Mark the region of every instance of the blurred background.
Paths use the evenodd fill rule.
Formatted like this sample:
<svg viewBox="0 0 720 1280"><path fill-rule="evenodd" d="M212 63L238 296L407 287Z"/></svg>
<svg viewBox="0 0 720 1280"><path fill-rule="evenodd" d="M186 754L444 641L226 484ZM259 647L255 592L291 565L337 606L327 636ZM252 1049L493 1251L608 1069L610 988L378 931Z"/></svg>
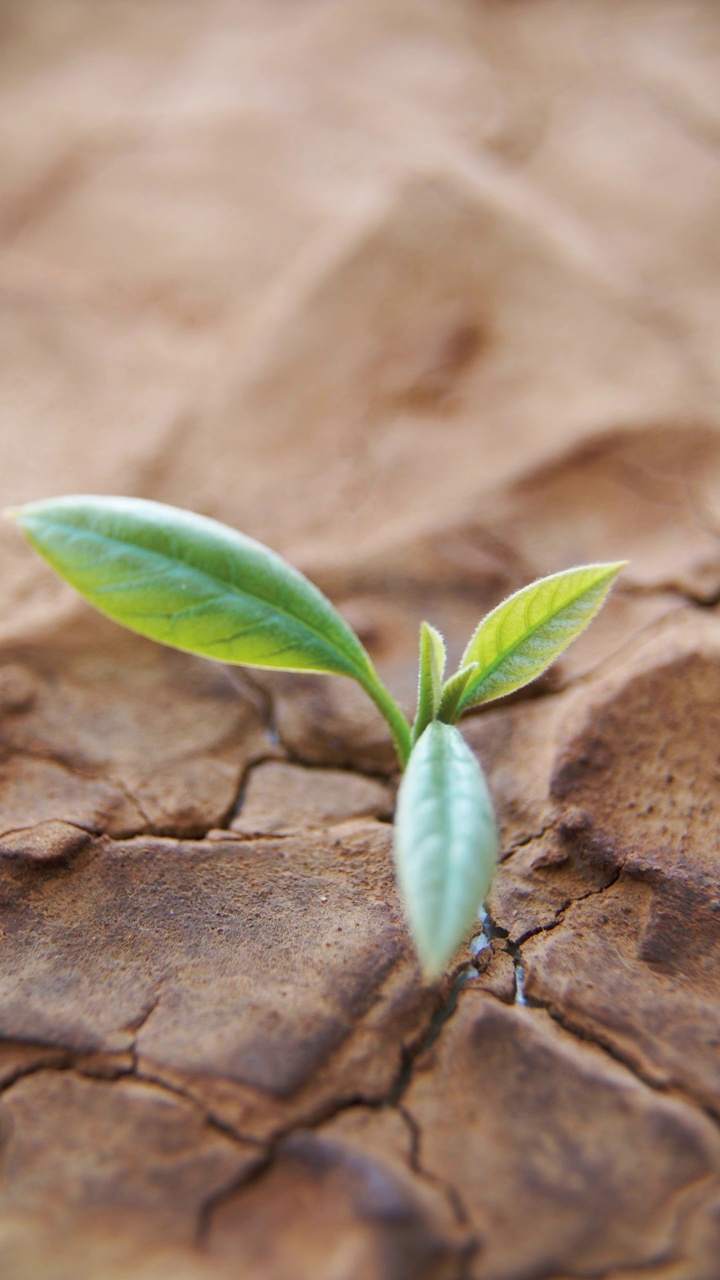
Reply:
<svg viewBox="0 0 720 1280"><path fill-rule="evenodd" d="M154 497L212 514L272 543L332 588L336 566L392 554L406 540L462 518L489 523L488 496L600 434L670 427L674 442L670 472L682 474L688 435L717 422L720 394L717 332L720 265L720 19L716 0L195 0L4 0L0 8L0 486L3 506L62 492L116 492ZM8 528L0 534L4 636L26 632L68 599ZM552 549L558 567L585 549L568 544ZM712 492L696 501L712 524ZM626 540L597 557L634 552ZM465 572L478 547L459 557Z"/></svg>

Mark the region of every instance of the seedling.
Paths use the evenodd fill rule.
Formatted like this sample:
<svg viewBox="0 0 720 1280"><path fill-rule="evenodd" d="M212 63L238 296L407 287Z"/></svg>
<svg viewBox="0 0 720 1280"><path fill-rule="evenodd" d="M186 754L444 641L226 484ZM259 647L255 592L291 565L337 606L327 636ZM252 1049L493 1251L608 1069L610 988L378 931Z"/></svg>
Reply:
<svg viewBox="0 0 720 1280"><path fill-rule="evenodd" d="M358 637L320 591L282 558L263 545L211 519L150 501L126 498L68 497L30 504L13 513L32 546L97 609L133 631L173 647L228 663L296 671L335 673L356 679L388 722L403 775L397 802L394 848L398 881L410 930L426 979L437 979L468 932L490 887L499 850L493 805L480 766L454 725L466 711L516 691L540 675L598 612L624 562L581 566L543 578L509 597L482 620L468 644L456 672L445 679L446 650L441 634L426 622L421 626L418 704L412 726L380 678Z"/></svg>

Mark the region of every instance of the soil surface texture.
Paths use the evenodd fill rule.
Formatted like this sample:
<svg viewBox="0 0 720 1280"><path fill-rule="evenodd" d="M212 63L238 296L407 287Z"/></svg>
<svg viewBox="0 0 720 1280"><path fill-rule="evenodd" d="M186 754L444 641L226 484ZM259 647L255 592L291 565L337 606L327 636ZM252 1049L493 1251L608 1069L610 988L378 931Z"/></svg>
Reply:
<svg viewBox="0 0 720 1280"><path fill-rule="evenodd" d="M413 711L419 622L434 622L456 661L481 614L532 578L582 562L629 560L612 600L592 628L540 682L462 722L497 799L503 859L484 917L437 988L422 985L393 882L391 822L397 778L389 734L372 704L349 680L229 669L144 642L92 613L3 523L0 542L0 1270L3 1280L706 1280L720 1279L720 351L720 7L712 0L9 0L0 5L0 492L3 506L68 492L135 494L194 508L268 542L316 580L357 630L394 694Z"/></svg>

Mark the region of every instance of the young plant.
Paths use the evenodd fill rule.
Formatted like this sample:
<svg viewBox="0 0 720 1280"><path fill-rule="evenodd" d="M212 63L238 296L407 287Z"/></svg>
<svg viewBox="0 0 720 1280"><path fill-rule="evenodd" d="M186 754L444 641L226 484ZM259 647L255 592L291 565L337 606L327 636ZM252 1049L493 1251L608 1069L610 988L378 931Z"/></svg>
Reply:
<svg viewBox="0 0 720 1280"><path fill-rule="evenodd" d="M421 626L418 704L413 727L379 677L359 638L319 590L281 557L259 543L211 519L150 501L126 498L68 497L33 503L12 513L34 548L97 609L133 631L173 647L228 663L296 671L325 672L352 677L363 687L387 721L404 775L398 794L394 847L399 886L411 934L427 980L438 978L471 927L490 886L499 851L493 805L480 766L454 725L465 711L515 691L540 675L597 613L623 563L588 565L554 574L517 592L487 615L472 636L456 672L445 679L446 652L442 636L426 622Z"/></svg>

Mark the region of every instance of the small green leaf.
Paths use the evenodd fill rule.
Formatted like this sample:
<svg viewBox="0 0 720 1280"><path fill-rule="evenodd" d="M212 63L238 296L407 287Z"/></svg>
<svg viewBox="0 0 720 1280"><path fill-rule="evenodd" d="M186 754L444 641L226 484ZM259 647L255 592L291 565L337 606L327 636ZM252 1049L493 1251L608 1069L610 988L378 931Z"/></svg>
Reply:
<svg viewBox="0 0 720 1280"><path fill-rule="evenodd" d="M443 639L439 632L427 622L423 622L421 626L418 700L416 716L412 731L412 743L416 742L430 721L437 715L442 691L442 684L446 660L446 651Z"/></svg>
<svg viewBox="0 0 720 1280"><path fill-rule="evenodd" d="M411 933L427 980L438 978L470 929L492 881L498 850L497 832L492 803L481 768L456 728L436 720L430 723L413 750L399 791L395 823L395 857L399 884Z"/></svg>
<svg viewBox="0 0 720 1280"><path fill-rule="evenodd" d="M278 555L252 539L213 520L158 503L137 499L81 496L54 499L31 504L13 513L29 540L50 565L100 611L135 632L168 645L225 662L280 669L338 673L358 680L391 724L402 765L409 754L409 725L372 667L371 660L353 631L318 589Z"/></svg>
<svg viewBox="0 0 720 1280"><path fill-rule="evenodd" d="M588 624L601 607L615 578L626 562L582 566L546 577L517 592L502 603L483 620L474 634L463 656L461 669L473 662L478 663L478 670L467 684L457 707L456 717L469 708L509 694L538 677Z"/></svg>
<svg viewBox="0 0 720 1280"><path fill-rule="evenodd" d="M472 662L458 671L444 683L437 715L437 718L447 723L453 723L457 718L457 709L468 682L472 679L474 674L479 668L477 662Z"/></svg>

